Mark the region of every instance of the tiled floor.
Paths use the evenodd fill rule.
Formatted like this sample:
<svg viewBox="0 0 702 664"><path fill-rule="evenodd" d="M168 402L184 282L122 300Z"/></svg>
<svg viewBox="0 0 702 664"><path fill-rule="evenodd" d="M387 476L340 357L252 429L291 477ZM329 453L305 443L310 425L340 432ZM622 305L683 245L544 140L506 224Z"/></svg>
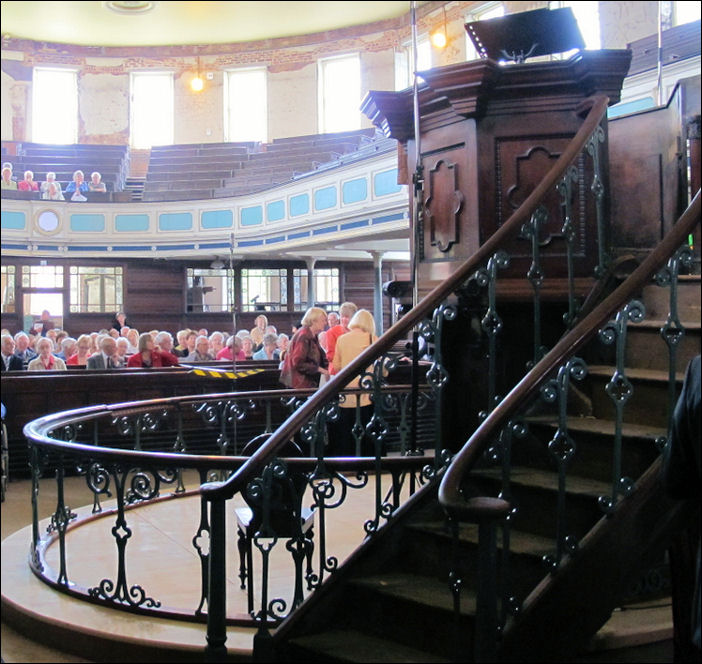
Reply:
<svg viewBox="0 0 702 664"><path fill-rule="evenodd" d="M95 606L53 591L33 576L25 560L32 531L27 526L31 521L30 481L20 481L9 484L6 501L2 506L2 597L39 614L50 624L74 623L124 639L145 639L152 643L181 643L184 648L202 649L205 644L205 625L161 619L152 619ZM127 545L127 586L137 584L164 605L191 614L200 601L200 562L191 541L197 529L199 516L199 497L192 496L141 507L127 512L127 522L132 532ZM67 572L70 582L93 588L103 579L116 579L117 548L111 531L116 515L111 514L71 530L67 535ZM374 489L371 482L365 489L349 491L348 497L328 521L326 556L335 555L342 562L364 538L363 522L373 516ZM7 662L70 662L89 661L49 649L21 635L3 622L2 657ZM228 513L227 611L230 616L246 613L246 592L239 587L234 508L229 508ZM268 598L283 597L289 602L293 588L292 561L280 543L271 559L271 591ZM82 477L66 479L65 502L81 514L89 514L93 499ZM39 516L45 520L56 508L56 493L54 480L42 480L39 495ZM250 651L253 632L251 628L229 628L227 646L242 653ZM46 559L55 573L59 568L58 543L47 550ZM188 489L196 486L196 477L185 478ZM255 588L257 599L261 588Z"/></svg>

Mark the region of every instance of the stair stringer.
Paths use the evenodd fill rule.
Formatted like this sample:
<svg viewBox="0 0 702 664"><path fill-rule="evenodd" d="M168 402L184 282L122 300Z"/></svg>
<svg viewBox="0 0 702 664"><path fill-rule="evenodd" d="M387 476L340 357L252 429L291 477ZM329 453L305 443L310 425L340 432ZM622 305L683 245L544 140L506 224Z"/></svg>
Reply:
<svg viewBox="0 0 702 664"><path fill-rule="evenodd" d="M660 479L662 459L660 456L637 482L632 493L620 501L611 515L602 517L581 542L577 552L565 557L558 570L544 578L526 598L518 615L507 623L499 647L500 661L566 661L581 652L590 638L605 624L614 609L620 605L625 592L644 570L659 560L671 543L674 534L693 517L689 505L672 499L666 495Z"/></svg>

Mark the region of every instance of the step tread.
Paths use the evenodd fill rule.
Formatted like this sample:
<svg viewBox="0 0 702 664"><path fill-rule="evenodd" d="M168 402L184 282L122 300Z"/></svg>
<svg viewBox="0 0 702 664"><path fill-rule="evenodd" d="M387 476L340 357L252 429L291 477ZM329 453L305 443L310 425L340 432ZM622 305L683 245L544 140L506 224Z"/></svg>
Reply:
<svg viewBox="0 0 702 664"><path fill-rule="evenodd" d="M511 474L511 484L557 491L558 487L558 473L535 468L513 466ZM597 498L602 495L608 495L611 491L611 484L606 482L569 474L566 478L566 490L568 494L586 496ZM502 475L501 468L473 470L473 474L478 477L484 477L493 478L501 481Z"/></svg>
<svg viewBox="0 0 702 664"><path fill-rule="evenodd" d="M362 587L419 604L442 610L453 612L453 597L448 584L448 580L443 581L435 577L413 574L409 572L389 572L353 579L350 584ZM473 591L467 587L463 587L461 594L461 614L473 616L475 612L475 597Z"/></svg>
<svg viewBox="0 0 702 664"><path fill-rule="evenodd" d="M652 328L658 330L665 325L667 319L661 318L653 318L649 319L645 319L639 323L629 322L629 331L637 329L645 329ZM691 319L689 320L681 320L680 325L687 331L698 331L702 328L700 319Z"/></svg>
<svg viewBox="0 0 702 664"><path fill-rule="evenodd" d="M336 629L291 639L291 643L319 653L328 654L332 660L343 661L364 662L447 662L451 660L438 656L433 653L409 647L400 643L351 629Z"/></svg>
<svg viewBox="0 0 702 664"><path fill-rule="evenodd" d="M629 368L625 368L625 373L629 379L655 382L668 383L668 371L664 370ZM588 367L588 375L595 376L601 376L611 377L616 370L616 367L609 365L592 365ZM684 381L685 371L676 372L676 381L680 382Z"/></svg>
<svg viewBox="0 0 702 664"><path fill-rule="evenodd" d="M510 534L510 553L532 555L539 557L552 553L555 547L555 541L551 538L545 537L535 534L511 529ZM451 535L444 522L436 520L432 521L418 521L407 526L414 530L428 532L437 537L451 538ZM478 540L478 526L474 524L460 523L459 528L459 540L475 544ZM497 546L501 548L502 534L502 529L497 530Z"/></svg>
<svg viewBox="0 0 702 664"><path fill-rule="evenodd" d="M615 426L615 421L600 418L568 416L566 420L568 429L572 431L610 435L614 434ZM665 427L628 423L624 422L622 426L622 433L623 437L655 439L667 433ZM555 428L559 425L554 416L529 416L526 419L529 424L537 424Z"/></svg>

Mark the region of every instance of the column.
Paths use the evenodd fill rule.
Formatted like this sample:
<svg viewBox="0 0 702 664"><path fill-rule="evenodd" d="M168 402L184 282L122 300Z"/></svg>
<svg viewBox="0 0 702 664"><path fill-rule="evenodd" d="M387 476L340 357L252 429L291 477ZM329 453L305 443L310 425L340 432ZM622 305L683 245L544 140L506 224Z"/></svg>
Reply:
<svg viewBox="0 0 702 664"><path fill-rule="evenodd" d="M316 258L306 258L308 282L307 295L308 308L314 306L315 301L316 297L315 289L314 274L314 267L316 262Z"/></svg>
<svg viewBox="0 0 702 664"><path fill-rule="evenodd" d="M384 252L374 251L367 252L372 256L373 260L374 289L373 296L373 313L376 325L376 333L380 336L383 332L383 311L382 278L382 259Z"/></svg>

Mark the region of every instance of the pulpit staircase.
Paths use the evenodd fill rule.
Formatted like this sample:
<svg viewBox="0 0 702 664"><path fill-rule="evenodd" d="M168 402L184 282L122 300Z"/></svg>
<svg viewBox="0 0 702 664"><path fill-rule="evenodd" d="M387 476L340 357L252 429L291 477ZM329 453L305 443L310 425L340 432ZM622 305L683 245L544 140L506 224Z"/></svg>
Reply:
<svg viewBox="0 0 702 664"><path fill-rule="evenodd" d="M472 634L475 623L475 582L478 572L478 525L462 523L459 528L458 551L454 550L449 521L438 503L435 485L404 511L383 541L370 543L341 581L304 617L300 614L277 650L281 661L335 661L412 662L471 661ZM512 445L511 502L517 509L511 522L509 562L513 596L520 602L549 574L544 564L556 549L551 513L557 501L558 472L544 451L558 428L549 415L534 412L526 417L529 433ZM635 478L659 471L657 440L666 436L668 391L667 353L659 332L665 321L668 302L662 301L663 288L646 286L642 300L651 317L646 324L628 324L629 350L625 369L633 385L633 395L623 428L622 473ZM612 455L615 412L604 388L617 367L591 364L572 413L568 414L568 429L579 450L567 480L567 500L573 511L569 515L570 535L580 542L596 524L607 526L597 499L611 492ZM604 660L588 650L590 637L622 603L670 605L670 587L662 549L655 553L641 551L641 559L631 562L640 572L629 577L633 583L613 606L611 593L603 593L603 606L583 606L584 611L598 613L601 622L594 629L583 620L584 631L574 635L569 657L562 650L545 647L519 652L515 643L509 643L505 661L526 661L547 659L577 661L630 661L625 652L607 653ZM679 391L685 365L700 350L700 276L681 276L677 309L686 331L677 359L676 387ZM498 495L501 488L501 469L484 459L468 479L473 495ZM463 595L459 619L455 614L450 584L457 556L462 573ZM640 647L661 638L642 629L637 636L621 641L622 647ZM562 611L573 611L572 601L561 600ZM639 564L646 558L657 562L649 567ZM502 547L498 536L498 559ZM597 586L597 578L586 582Z"/></svg>

